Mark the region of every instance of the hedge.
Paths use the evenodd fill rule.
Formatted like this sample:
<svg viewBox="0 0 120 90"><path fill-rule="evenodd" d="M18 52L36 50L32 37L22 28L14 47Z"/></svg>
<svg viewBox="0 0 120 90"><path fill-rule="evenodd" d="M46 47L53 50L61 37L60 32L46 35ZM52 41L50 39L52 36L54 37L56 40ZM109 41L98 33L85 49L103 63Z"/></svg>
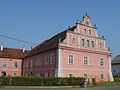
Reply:
<svg viewBox="0 0 120 90"><path fill-rule="evenodd" d="M82 85L84 82L84 78L76 77L65 78L57 77L25 77L21 76L23 77L0 77L0 85L3 86L65 86L74 85L72 86L78 85Z"/></svg>

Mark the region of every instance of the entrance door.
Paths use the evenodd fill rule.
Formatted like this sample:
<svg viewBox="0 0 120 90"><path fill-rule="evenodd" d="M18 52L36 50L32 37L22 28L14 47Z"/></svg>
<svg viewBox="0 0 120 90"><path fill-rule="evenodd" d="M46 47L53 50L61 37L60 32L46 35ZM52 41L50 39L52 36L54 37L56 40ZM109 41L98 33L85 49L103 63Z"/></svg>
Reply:
<svg viewBox="0 0 120 90"><path fill-rule="evenodd" d="M6 72L4 70L2 73L2 76L6 76Z"/></svg>

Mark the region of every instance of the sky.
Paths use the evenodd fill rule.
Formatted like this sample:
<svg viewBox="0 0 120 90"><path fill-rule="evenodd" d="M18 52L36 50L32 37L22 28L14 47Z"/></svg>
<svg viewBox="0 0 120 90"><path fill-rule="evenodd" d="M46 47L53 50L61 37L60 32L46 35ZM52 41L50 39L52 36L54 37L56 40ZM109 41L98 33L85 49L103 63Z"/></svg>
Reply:
<svg viewBox="0 0 120 90"><path fill-rule="evenodd" d="M69 27L67 26L74 26L78 18L80 22L87 11L89 17L91 18L91 23L96 24L98 29L96 30L98 31L100 36L105 36L106 40L107 47L111 47L112 57L114 57L120 54L120 21L120 0L0 0L0 35L5 35L5 36L14 38L22 40L29 42L36 43L36 45L40 43L45 40L50 38L56 34L65 30ZM32 45L32 44L21 42L10 39L5 38L0 36L0 45L4 44L4 47L11 48L21 48L25 47L29 50Z"/></svg>

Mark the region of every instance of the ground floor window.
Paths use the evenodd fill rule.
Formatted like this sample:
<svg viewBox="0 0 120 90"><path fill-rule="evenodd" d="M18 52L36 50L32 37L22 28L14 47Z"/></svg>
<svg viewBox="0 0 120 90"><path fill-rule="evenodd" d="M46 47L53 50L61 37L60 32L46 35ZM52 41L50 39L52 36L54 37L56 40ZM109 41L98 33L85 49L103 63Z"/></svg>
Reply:
<svg viewBox="0 0 120 90"><path fill-rule="evenodd" d="M17 76L17 72L15 72L14 71L13 76Z"/></svg>
<svg viewBox="0 0 120 90"><path fill-rule="evenodd" d="M54 77L55 75L54 71L53 73L52 71L50 74L50 77Z"/></svg>
<svg viewBox="0 0 120 90"><path fill-rule="evenodd" d="M100 79L103 80L104 80L104 74L101 74Z"/></svg>
<svg viewBox="0 0 120 90"><path fill-rule="evenodd" d="M45 77L48 77L48 72L46 72L45 75Z"/></svg>
<svg viewBox="0 0 120 90"><path fill-rule="evenodd" d="M84 75L85 80L88 81L88 74L86 72Z"/></svg>
<svg viewBox="0 0 120 90"><path fill-rule="evenodd" d="M73 73L69 73L68 76L69 77L74 77L74 74Z"/></svg>
<svg viewBox="0 0 120 90"><path fill-rule="evenodd" d="M34 76L39 77L40 77L40 73L38 72L37 74L36 72Z"/></svg>

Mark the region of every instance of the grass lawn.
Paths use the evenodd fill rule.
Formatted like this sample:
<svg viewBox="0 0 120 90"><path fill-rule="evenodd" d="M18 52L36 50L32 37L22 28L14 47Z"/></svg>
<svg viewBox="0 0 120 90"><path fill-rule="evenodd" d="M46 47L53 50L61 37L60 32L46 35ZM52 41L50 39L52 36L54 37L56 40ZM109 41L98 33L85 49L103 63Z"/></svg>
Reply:
<svg viewBox="0 0 120 90"><path fill-rule="evenodd" d="M109 86L120 85L120 82L98 82L100 83L95 83L97 84L92 86Z"/></svg>

